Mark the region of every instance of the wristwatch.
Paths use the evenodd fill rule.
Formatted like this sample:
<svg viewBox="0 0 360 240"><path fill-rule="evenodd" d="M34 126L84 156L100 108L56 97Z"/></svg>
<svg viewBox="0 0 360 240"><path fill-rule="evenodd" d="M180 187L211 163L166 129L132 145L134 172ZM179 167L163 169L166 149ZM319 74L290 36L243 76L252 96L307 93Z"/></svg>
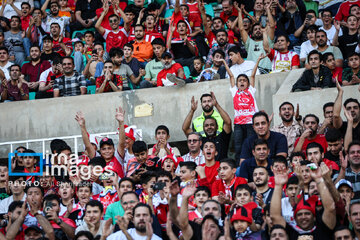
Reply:
<svg viewBox="0 0 360 240"><path fill-rule="evenodd" d="M42 215L43 213L43 212L39 210L34 214L35 218L37 215Z"/></svg>
<svg viewBox="0 0 360 240"><path fill-rule="evenodd" d="M57 222L57 225L62 225L60 224L64 221L63 220L59 218Z"/></svg>

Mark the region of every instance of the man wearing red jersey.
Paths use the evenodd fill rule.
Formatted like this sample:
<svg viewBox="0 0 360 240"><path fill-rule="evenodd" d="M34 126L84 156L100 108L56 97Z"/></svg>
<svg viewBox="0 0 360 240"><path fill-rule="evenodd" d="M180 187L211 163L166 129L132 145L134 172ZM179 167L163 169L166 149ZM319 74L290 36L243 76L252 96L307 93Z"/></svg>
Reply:
<svg viewBox="0 0 360 240"><path fill-rule="evenodd" d="M174 63L173 65L173 58L170 52L164 52L162 55L161 59L164 69L163 69L158 73L157 80L157 86L171 86L177 84L175 85L183 86L186 82L182 79L185 79L185 76L183 68L179 63Z"/></svg>
<svg viewBox="0 0 360 240"><path fill-rule="evenodd" d="M218 178L218 169L220 165L218 161L214 161L217 154L215 142L207 140L208 141L204 142L203 149L203 153L205 157L205 163L200 165L205 167L205 173L207 177L207 179L210 185L212 185Z"/></svg>
<svg viewBox="0 0 360 240"><path fill-rule="evenodd" d="M114 14L109 16L109 23L112 30L105 29L101 24L109 10L109 6L107 2L104 5L104 10L101 14L95 26L95 27L99 33L103 36L106 41L106 51L109 52L111 48L116 47L118 47L123 48L123 47L128 41L129 32L130 28L130 23L124 12L119 7L118 11L124 21L124 28L120 29L119 28L120 18L118 15Z"/></svg>

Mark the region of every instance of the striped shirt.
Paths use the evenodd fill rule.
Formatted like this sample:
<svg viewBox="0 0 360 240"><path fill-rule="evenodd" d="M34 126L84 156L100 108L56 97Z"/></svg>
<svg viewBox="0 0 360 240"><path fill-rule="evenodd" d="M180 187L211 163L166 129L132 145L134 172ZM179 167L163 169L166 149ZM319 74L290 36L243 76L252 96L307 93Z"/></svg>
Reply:
<svg viewBox="0 0 360 240"><path fill-rule="evenodd" d="M360 198L360 172L356 173L357 172L352 171L351 167L347 167L345 173L345 180L350 181L353 187L353 191L355 195L353 199L357 199ZM335 181L337 178L339 174L335 174L333 177L333 181Z"/></svg>
<svg viewBox="0 0 360 240"><path fill-rule="evenodd" d="M86 81L84 76L75 71L74 70L74 74L70 77L64 76L64 75L56 79L53 88L55 90L59 90L60 92L60 96L76 96L81 94L80 88L86 88Z"/></svg>

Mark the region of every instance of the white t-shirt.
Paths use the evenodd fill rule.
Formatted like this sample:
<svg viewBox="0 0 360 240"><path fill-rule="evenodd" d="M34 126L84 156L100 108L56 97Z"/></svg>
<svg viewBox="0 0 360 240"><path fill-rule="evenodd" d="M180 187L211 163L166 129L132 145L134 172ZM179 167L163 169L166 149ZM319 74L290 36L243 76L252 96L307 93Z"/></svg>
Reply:
<svg viewBox="0 0 360 240"><path fill-rule="evenodd" d="M8 209L10 204L14 201L13 196L12 194L11 196L4 199L0 201L0 214L8 213ZM26 199L26 195L25 192L21 201L25 201Z"/></svg>
<svg viewBox="0 0 360 240"><path fill-rule="evenodd" d="M312 46L310 40L308 40L306 41L301 44L300 59L304 59L304 58L306 59L309 53L313 50L317 49L317 46L315 47Z"/></svg>
<svg viewBox="0 0 360 240"><path fill-rule="evenodd" d="M60 16L54 17L49 13L46 18L45 20L46 26L45 32L50 32L51 24L54 23L58 23L60 26L60 35L62 35L64 36L65 31L65 27L70 24L70 17L65 16L59 17Z"/></svg>
<svg viewBox="0 0 360 240"><path fill-rule="evenodd" d="M231 72L232 72L236 80L240 74L245 74L249 77L250 77L255 66L255 62L247 60L246 60L241 64L234 64L234 65L230 67ZM260 73L258 69L257 68L256 75L259 75ZM226 78L229 78L229 76L230 75L226 74Z"/></svg>
<svg viewBox="0 0 360 240"><path fill-rule="evenodd" d="M286 197L281 199L281 205L282 215L284 219L288 224L292 226L296 226L296 224L294 216L293 208L290 203L289 198L290 197Z"/></svg>
<svg viewBox="0 0 360 240"><path fill-rule="evenodd" d="M8 81L12 80L10 78L9 67L13 65L13 62L12 64L9 60L6 65L3 67L0 66L0 71L1 69L4 73L5 77Z"/></svg>
<svg viewBox="0 0 360 240"><path fill-rule="evenodd" d="M334 37L335 35L336 29L334 25L332 25L332 26L329 30L325 30L324 27L321 27L318 29L323 30L326 32L328 40L328 45L331 45ZM340 28L338 36L339 36L339 37L343 35L342 29Z"/></svg>
<svg viewBox="0 0 360 240"><path fill-rule="evenodd" d="M239 89L235 86L230 88L230 91L233 98L234 112L234 124L252 124L252 117L255 113L259 111L256 102L255 95L256 89L250 85L248 89L246 89L243 91L239 91Z"/></svg>
<svg viewBox="0 0 360 240"><path fill-rule="evenodd" d="M118 231L118 232L111 234L108 238L107 236L107 240L128 240L122 231ZM127 231L132 238L138 240L146 240L147 238L147 236L141 236L137 234L135 228L130 228L132 229L128 229ZM157 235L153 234L151 238L151 240L160 240L163 239L157 236Z"/></svg>

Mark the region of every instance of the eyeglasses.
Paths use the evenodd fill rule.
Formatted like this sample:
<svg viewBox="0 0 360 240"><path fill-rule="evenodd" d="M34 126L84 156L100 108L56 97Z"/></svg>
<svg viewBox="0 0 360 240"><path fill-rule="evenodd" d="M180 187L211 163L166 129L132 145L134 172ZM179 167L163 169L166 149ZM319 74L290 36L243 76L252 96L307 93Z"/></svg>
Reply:
<svg viewBox="0 0 360 240"><path fill-rule="evenodd" d="M197 139L190 139L186 141L189 143L195 143L201 140Z"/></svg>

